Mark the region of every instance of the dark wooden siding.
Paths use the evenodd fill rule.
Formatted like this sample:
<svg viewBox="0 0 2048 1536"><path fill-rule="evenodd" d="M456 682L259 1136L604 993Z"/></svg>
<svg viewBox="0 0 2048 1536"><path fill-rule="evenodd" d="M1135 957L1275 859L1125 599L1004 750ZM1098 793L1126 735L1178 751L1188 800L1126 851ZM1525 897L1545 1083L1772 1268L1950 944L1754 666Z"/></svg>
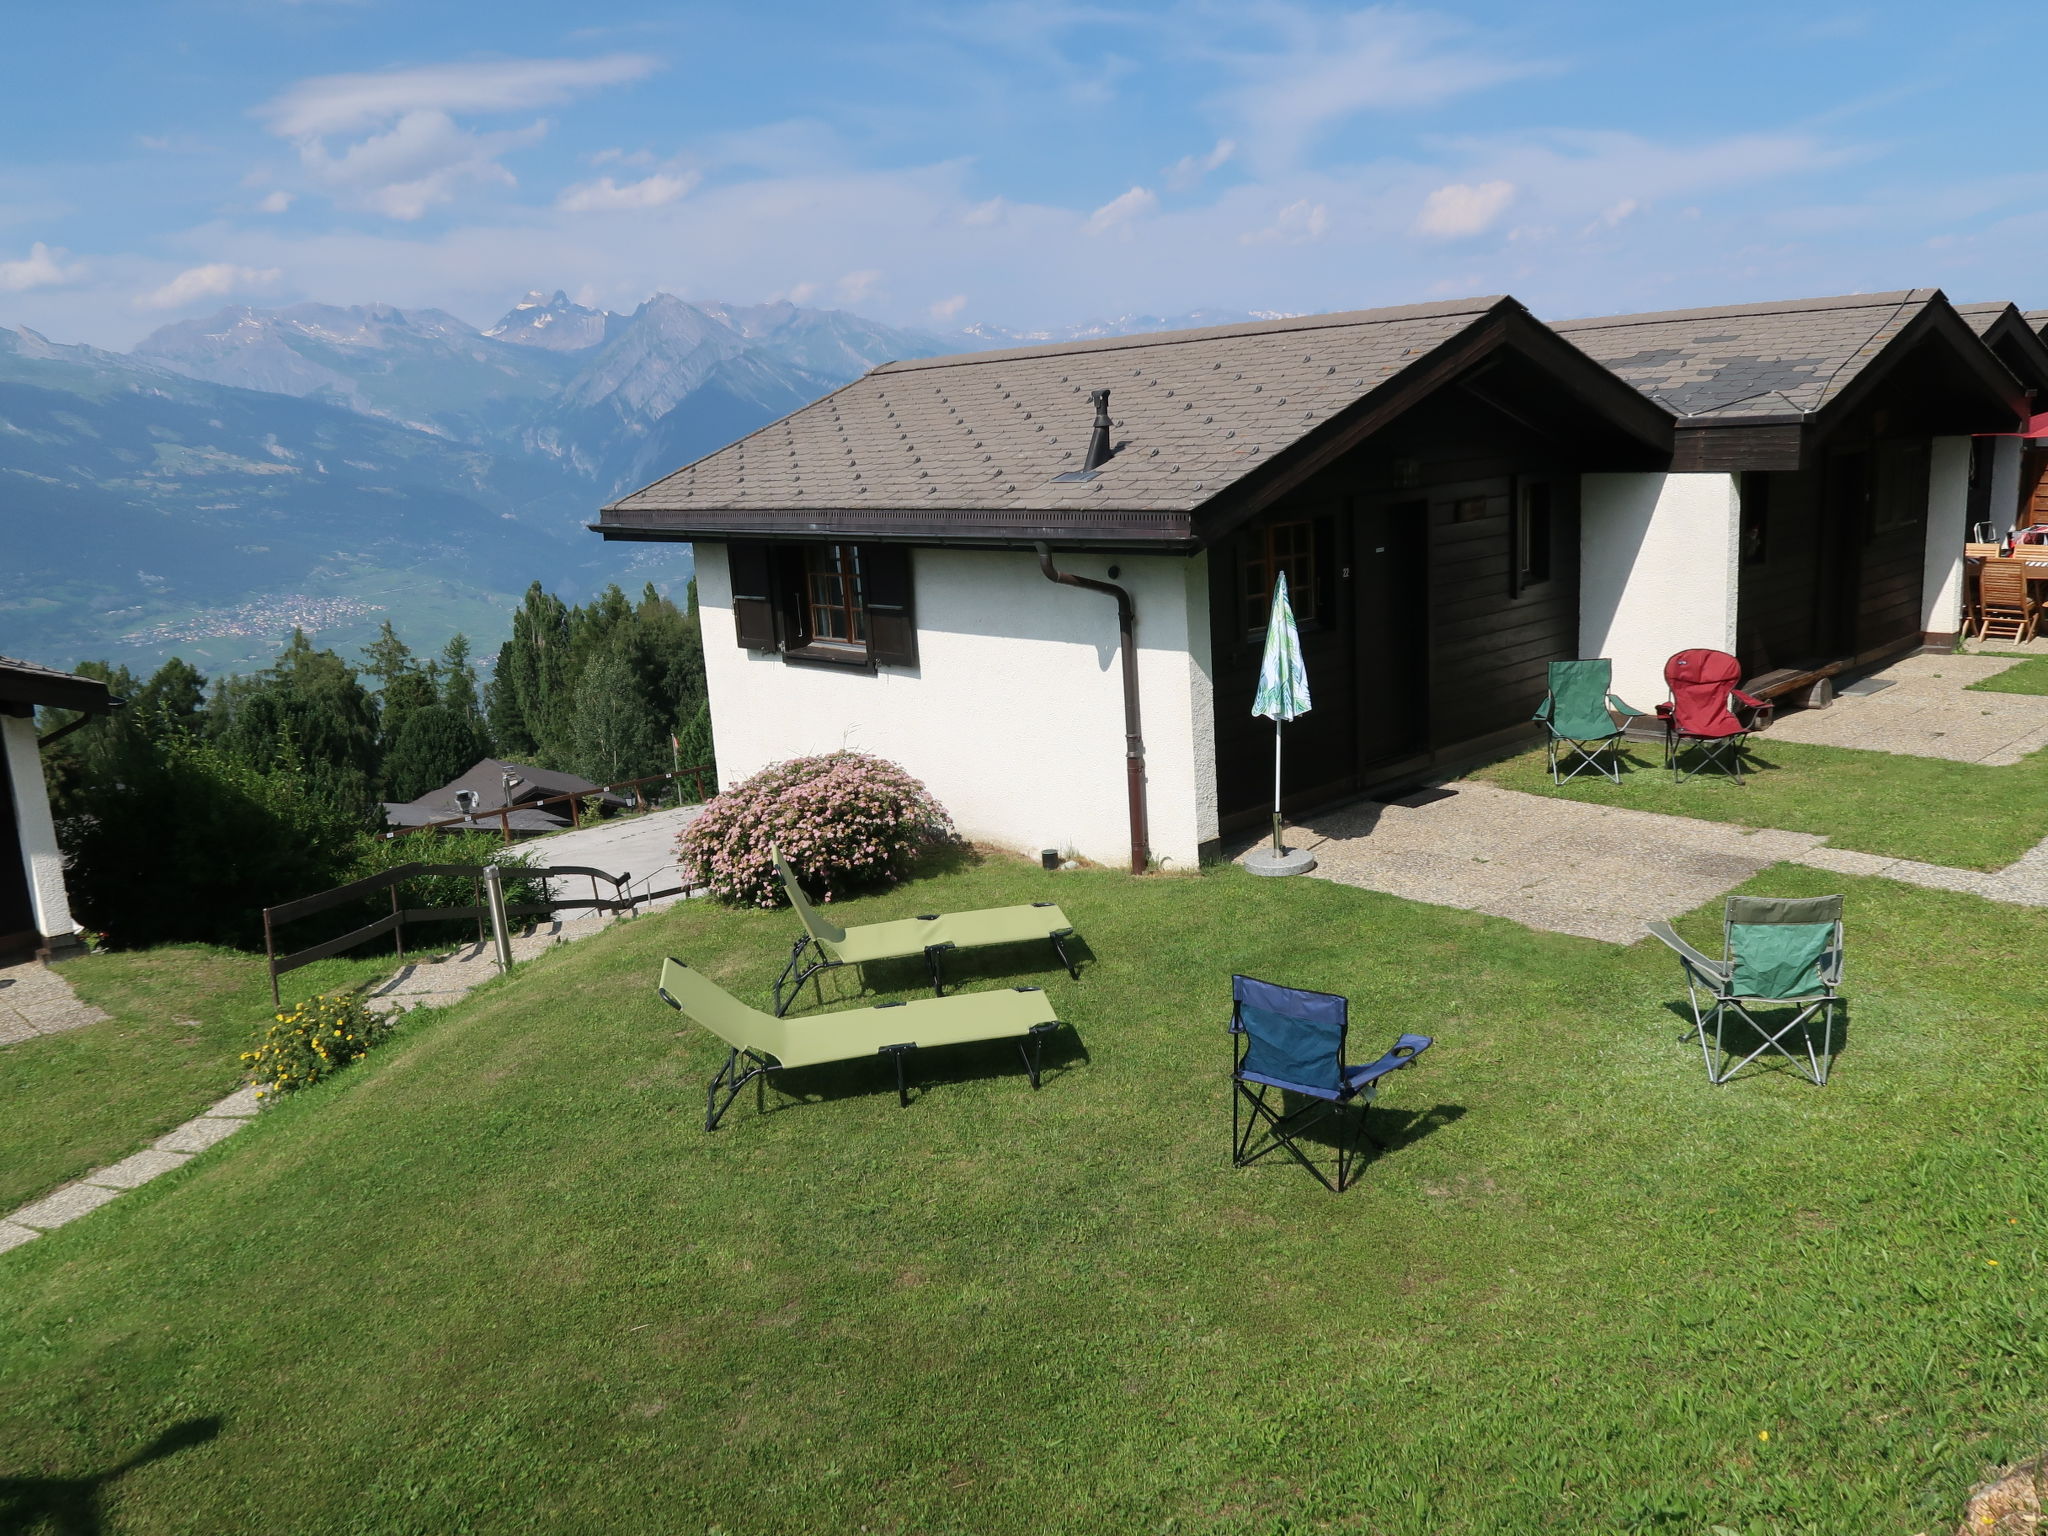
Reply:
<svg viewBox="0 0 2048 1536"><path fill-rule="evenodd" d="M1713 427L1680 426L1674 433L1674 450L1670 468L1674 472L1796 471L1803 463L1804 426L1793 424Z"/></svg>
<svg viewBox="0 0 2048 1536"><path fill-rule="evenodd" d="M1819 470L1789 473L1749 473L1742 476L1742 546L1738 593L1738 652L1746 675L1755 676L1782 667L1802 665L1822 659L1831 648L1820 628L1825 607L1820 597L1823 572L1833 564L1823 518Z"/></svg>
<svg viewBox="0 0 2048 1536"><path fill-rule="evenodd" d="M1858 577L1854 649L1859 657L1920 636L1931 444L1925 439L1881 441L1872 457L1874 473Z"/></svg>

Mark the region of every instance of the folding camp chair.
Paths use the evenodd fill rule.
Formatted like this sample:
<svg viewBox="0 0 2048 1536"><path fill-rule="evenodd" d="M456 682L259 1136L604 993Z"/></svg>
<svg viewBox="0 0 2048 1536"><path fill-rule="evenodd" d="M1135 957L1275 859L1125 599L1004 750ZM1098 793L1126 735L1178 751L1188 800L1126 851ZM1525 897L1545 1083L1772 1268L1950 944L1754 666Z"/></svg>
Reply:
<svg viewBox="0 0 2048 1536"><path fill-rule="evenodd" d="M937 997L945 995L941 958L949 950L1048 940L1060 964L1076 979L1080 976L1064 945L1075 931L1058 905L1046 902L950 914L930 914L908 919L843 929L825 919L810 903L780 850L771 850L784 889L803 926L774 989L774 1012L781 1017L811 977L828 968L923 956Z"/></svg>
<svg viewBox="0 0 2048 1536"><path fill-rule="evenodd" d="M1667 662L1664 673L1671 698L1666 724L1666 763L1678 782L1716 769L1731 774L1739 785L1743 780L1742 752L1753 726L1733 713L1736 702L1766 714L1770 705L1740 690L1741 668L1735 656L1709 649L1695 649L1677 653ZM1696 754L1693 768L1686 769L1682 760L1688 749Z"/></svg>
<svg viewBox="0 0 2048 1536"><path fill-rule="evenodd" d="M881 1056L894 1061L899 1105L909 1107L905 1058L922 1047L1015 1039L1033 1090L1040 1086L1043 1040L1060 1028L1051 1001L1040 988L1028 987L884 1004L795 1021L769 1015L744 1004L681 961L665 960L657 990L662 1000L729 1044L729 1056L707 1087L705 1131L711 1132L746 1084L780 1070Z"/></svg>
<svg viewBox="0 0 2048 1536"><path fill-rule="evenodd" d="M1696 1030L1710 1082L1722 1084L1769 1049L1777 1051L1818 1086L1826 1083L1834 1052L1834 1018L1844 966L1843 898L1839 895L1814 898L1728 897L1724 917L1724 959L1716 961L1690 946L1665 922L1649 923L1648 932L1677 952L1684 966ZM1723 1047L1724 1024L1730 1014L1746 1023L1762 1043L1730 1068ZM1759 1004L1791 1007L1793 1016L1776 1030L1765 1026L1749 1010ZM1814 1051L1810 1022L1819 1013L1825 1030L1820 1053ZM1785 1047L1794 1030L1801 1031L1805 1062ZM1710 1048L1706 1024L1715 1025Z"/></svg>
<svg viewBox="0 0 2048 1536"><path fill-rule="evenodd" d="M1348 1001L1340 995L1286 988L1241 975L1233 975L1233 1014L1228 1029L1233 1038L1233 1162L1244 1168L1282 1147L1333 1192L1341 1192L1349 1182L1362 1129L1363 1109L1376 1098L1380 1078L1406 1067L1434 1042L1431 1037L1404 1033L1380 1059L1364 1067L1345 1065ZM1335 1183L1305 1153L1297 1142L1303 1132L1333 1116L1339 1123ZM1267 1104L1267 1093L1276 1089L1311 1101L1292 1112ZM1355 1104L1360 1112L1347 1118L1343 1112ZM1378 1151L1385 1147L1367 1137Z"/></svg>
<svg viewBox="0 0 2048 1536"><path fill-rule="evenodd" d="M1548 691L1533 718L1547 729L1547 760L1555 784L1590 770L1619 783L1621 773L1618 746L1626 727L1615 722L1615 713L1632 719L1644 715L1611 693L1611 662L1606 659L1554 661L1548 665Z"/></svg>

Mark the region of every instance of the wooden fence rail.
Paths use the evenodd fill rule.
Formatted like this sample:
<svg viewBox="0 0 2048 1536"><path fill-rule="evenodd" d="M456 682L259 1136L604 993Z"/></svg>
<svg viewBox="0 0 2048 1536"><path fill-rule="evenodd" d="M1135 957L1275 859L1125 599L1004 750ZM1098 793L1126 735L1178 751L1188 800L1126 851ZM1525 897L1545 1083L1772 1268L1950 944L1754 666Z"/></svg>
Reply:
<svg viewBox="0 0 2048 1536"><path fill-rule="evenodd" d="M485 865L410 862L325 891L263 909L266 954L275 1007L281 1005L280 976L308 964L336 955L388 933L394 934L394 953L404 953L407 922L476 919L479 943L483 938L483 922L491 913L480 891ZM684 892L682 885L638 893L626 892L630 871L615 875L589 866L530 867L498 865L502 875L542 881L547 900L506 904L506 917L549 916L564 910L629 910L646 901ZM390 912L354 930L289 954L278 955L276 929L283 924L370 897L383 890L390 890ZM470 877L478 897L473 904L453 907L406 908L399 903L399 886L412 879L443 876ZM550 881L569 875L590 878L591 897L555 897ZM598 894L598 882L608 882L613 894L608 897Z"/></svg>

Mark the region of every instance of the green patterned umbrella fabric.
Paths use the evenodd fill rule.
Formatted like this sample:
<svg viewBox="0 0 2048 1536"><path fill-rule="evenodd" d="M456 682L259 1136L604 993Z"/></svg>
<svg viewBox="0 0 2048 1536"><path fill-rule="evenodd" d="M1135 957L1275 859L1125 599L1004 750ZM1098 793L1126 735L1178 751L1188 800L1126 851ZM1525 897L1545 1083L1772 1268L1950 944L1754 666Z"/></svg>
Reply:
<svg viewBox="0 0 2048 1536"><path fill-rule="evenodd" d="M1274 587L1258 688L1251 713L1278 721L1290 721L1311 709L1311 699L1285 573L1280 574Z"/></svg>

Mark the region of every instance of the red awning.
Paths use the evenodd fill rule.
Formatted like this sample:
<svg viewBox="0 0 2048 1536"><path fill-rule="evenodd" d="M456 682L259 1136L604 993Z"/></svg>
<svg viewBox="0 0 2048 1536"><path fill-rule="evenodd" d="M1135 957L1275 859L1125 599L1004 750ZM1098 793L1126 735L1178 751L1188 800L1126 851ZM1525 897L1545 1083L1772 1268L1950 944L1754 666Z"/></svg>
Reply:
<svg viewBox="0 0 2048 1536"><path fill-rule="evenodd" d="M2030 416L2023 430L2015 433L1993 433L1973 434L1978 437L2015 437L2031 440L2048 438L2048 411Z"/></svg>

